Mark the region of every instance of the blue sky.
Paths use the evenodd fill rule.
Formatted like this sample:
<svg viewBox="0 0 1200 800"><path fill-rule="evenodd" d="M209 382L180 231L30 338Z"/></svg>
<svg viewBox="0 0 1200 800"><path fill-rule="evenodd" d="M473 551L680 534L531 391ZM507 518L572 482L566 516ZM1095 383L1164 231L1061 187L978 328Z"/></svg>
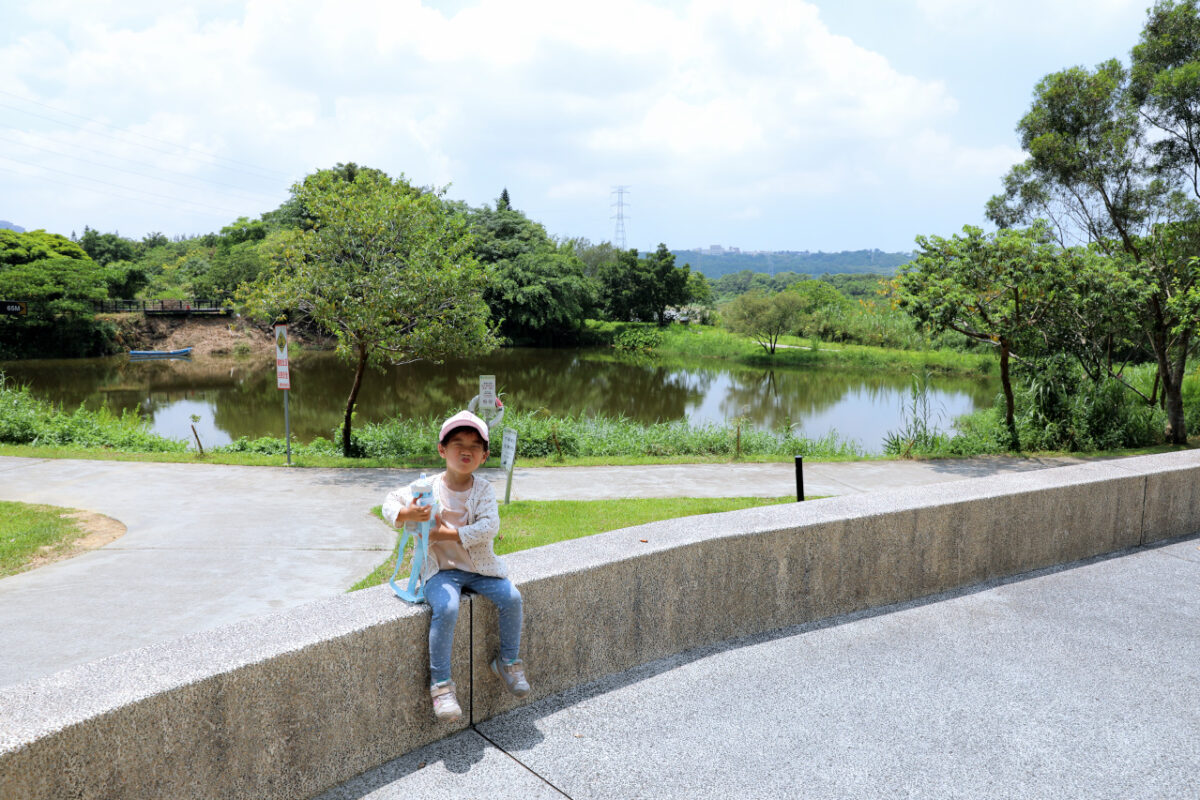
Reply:
<svg viewBox="0 0 1200 800"><path fill-rule="evenodd" d="M1128 57L1143 24L1147 0L894 0L738 0L563 2L559 0L260 0L162 4L159 0L11 0L0 7L0 219L66 234L89 227L128 235L204 233L278 206L292 183L315 169L351 160L447 190L447 195L477 205L493 201L506 186L515 204L556 236L608 240L614 235L613 186L629 186L626 232L629 246L686 248L713 244L770 250L910 249L917 234L949 235L965 224L983 224L982 207L1010 166L1023 158L1014 129L1042 75L1066 67Z"/></svg>

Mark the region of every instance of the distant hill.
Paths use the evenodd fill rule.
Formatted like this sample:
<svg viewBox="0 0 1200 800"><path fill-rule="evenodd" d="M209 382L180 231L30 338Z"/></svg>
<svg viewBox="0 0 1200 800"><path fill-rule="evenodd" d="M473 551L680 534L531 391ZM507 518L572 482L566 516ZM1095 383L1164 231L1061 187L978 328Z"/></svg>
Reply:
<svg viewBox="0 0 1200 800"><path fill-rule="evenodd" d="M4 220L0 220L0 229L7 229L15 231L19 233L21 232L25 232L24 228L8 221Z"/></svg>
<svg viewBox="0 0 1200 800"><path fill-rule="evenodd" d="M842 251L834 253L799 251L781 251L765 253L728 253L714 254L693 250L674 250L677 265L689 264L693 270L701 272L711 280L747 269L751 272L773 274L783 272L803 273L813 275L831 273L854 273L895 274L896 268L912 260L913 253L887 252L876 250Z"/></svg>

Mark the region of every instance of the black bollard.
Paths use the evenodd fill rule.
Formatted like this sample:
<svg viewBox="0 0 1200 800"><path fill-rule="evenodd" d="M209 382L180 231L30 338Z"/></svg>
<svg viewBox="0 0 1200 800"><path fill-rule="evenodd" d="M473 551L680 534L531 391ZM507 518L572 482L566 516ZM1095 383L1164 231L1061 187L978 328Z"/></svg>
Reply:
<svg viewBox="0 0 1200 800"><path fill-rule="evenodd" d="M796 455L795 460L796 490L797 494L797 502L804 501L803 464L803 456Z"/></svg>

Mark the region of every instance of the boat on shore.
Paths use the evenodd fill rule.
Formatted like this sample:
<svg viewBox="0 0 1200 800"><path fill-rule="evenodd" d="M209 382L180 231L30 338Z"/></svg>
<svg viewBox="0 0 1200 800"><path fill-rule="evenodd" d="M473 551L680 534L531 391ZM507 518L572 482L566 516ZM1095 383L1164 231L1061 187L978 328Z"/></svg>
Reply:
<svg viewBox="0 0 1200 800"><path fill-rule="evenodd" d="M131 358L169 358L186 357L190 356L192 348L188 347L186 348L171 350L131 350L129 354Z"/></svg>

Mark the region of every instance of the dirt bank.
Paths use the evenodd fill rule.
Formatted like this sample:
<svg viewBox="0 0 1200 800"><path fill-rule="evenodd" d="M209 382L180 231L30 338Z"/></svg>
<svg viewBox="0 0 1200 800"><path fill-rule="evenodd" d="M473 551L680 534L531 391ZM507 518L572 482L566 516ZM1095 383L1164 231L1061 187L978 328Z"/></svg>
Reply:
<svg viewBox="0 0 1200 800"><path fill-rule="evenodd" d="M110 314L101 316L116 327L116 341L121 350L172 350L191 347L194 356L247 353L271 352L274 344L271 327L239 317L147 317L140 314ZM330 347L333 343L327 338L314 336L309 332L294 327L288 331L290 339L314 348Z"/></svg>

